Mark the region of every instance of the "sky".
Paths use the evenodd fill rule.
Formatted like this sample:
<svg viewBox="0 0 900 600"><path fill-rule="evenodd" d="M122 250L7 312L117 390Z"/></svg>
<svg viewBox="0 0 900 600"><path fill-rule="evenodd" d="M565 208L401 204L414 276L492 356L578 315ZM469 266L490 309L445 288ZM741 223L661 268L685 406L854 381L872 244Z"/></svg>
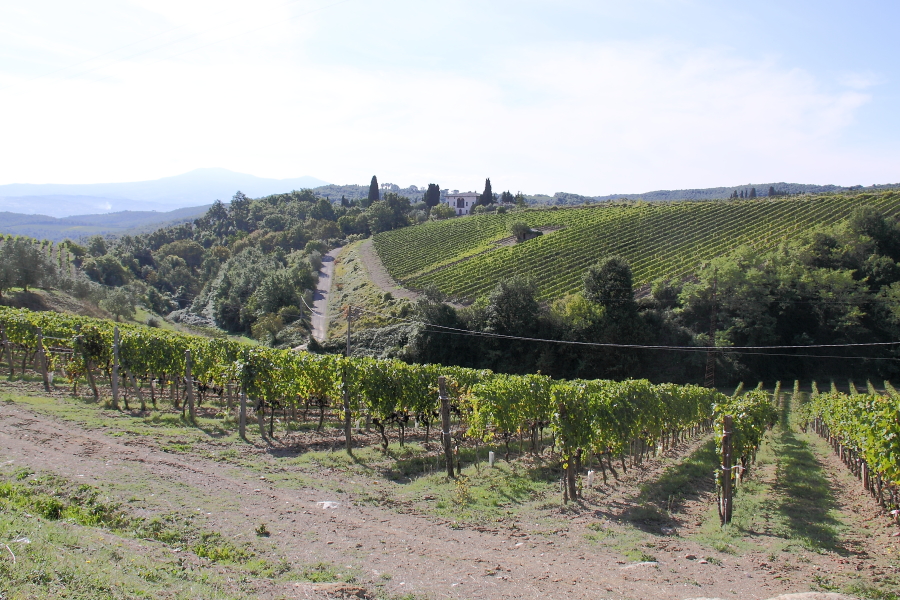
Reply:
<svg viewBox="0 0 900 600"><path fill-rule="evenodd" d="M582 1L260 0L28 0L0 4L0 183L98 183L155 179L205 167L219 167L263 177L285 178L309 175L337 184L366 184L374 173L381 182L480 191L489 176L494 190L595 195L775 182L857 185L900 182L900 38L894 30L900 19L899 2L769 1L746 3L681 0Z"/></svg>

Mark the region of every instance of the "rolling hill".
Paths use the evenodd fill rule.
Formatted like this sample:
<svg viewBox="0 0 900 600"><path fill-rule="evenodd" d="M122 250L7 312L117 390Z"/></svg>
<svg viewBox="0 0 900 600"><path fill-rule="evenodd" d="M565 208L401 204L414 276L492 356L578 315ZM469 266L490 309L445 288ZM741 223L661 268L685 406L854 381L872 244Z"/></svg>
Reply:
<svg viewBox="0 0 900 600"><path fill-rule="evenodd" d="M857 206L870 205L893 217L900 213L900 192L885 191L850 194L770 198L742 200L616 203L572 208L531 209L505 214L486 214L428 223L375 235L373 243L388 272L403 285L417 290L433 285L452 298L470 301L490 293L499 280L515 275L531 276L537 283L541 299L550 300L580 290L585 269L603 257L616 254L627 258L632 268L636 287L662 277L681 277L691 274L702 263L744 244L760 249L774 248L783 240L819 224L831 224L846 218ZM517 220L546 231L544 235L522 243L511 243L509 225Z"/></svg>
<svg viewBox="0 0 900 600"><path fill-rule="evenodd" d="M60 218L75 215L129 211L171 211L176 209L211 204L217 199L228 201L238 189L250 197L257 197L326 185L325 181L309 176L286 179L269 179L218 168L204 168L175 176L138 182L86 184L12 184L0 185L0 210L18 213L42 214Z"/></svg>
<svg viewBox="0 0 900 600"><path fill-rule="evenodd" d="M97 234L104 235L121 235L151 232L158 229L191 221L201 216L208 210L209 206L199 206L178 209L166 212L146 211L124 211L113 213L84 215L59 218L43 215L35 215L6 212L0 212L0 234L10 234L50 240L58 242L68 238L74 240Z"/></svg>

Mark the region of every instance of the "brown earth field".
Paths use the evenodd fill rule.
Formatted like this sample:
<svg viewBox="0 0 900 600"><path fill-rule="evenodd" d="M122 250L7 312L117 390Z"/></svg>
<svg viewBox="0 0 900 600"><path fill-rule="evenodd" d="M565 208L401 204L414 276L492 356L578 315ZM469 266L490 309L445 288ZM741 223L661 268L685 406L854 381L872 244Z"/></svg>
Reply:
<svg viewBox="0 0 900 600"><path fill-rule="evenodd" d="M454 481L443 472L439 444L422 429L410 429L401 448L394 430L386 453L381 450L379 434L355 431L353 457L344 452L342 432L329 414L319 432L315 410L273 420L273 436L262 437L253 418L245 441L236 436L232 410L205 402L196 425L186 422L168 401L157 410L113 409L60 387L48 395L37 381L2 381L0 395L0 598L383 598L387 600L447 598L638 599L736 598L759 599L800 592L839 592L856 598L895 599L900 588L900 530L817 436L784 422L770 432L746 481L739 486L733 523L724 529L719 523L712 476L716 459L713 434L702 433L627 469L615 461L616 475L596 469L593 488L583 480L583 498L564 506L561 498L559 461L546 438L539 455L516 439L507 447L464 444L460 454L462 473ZM497 455L493 468L486 463L489 448Z"/></svg>

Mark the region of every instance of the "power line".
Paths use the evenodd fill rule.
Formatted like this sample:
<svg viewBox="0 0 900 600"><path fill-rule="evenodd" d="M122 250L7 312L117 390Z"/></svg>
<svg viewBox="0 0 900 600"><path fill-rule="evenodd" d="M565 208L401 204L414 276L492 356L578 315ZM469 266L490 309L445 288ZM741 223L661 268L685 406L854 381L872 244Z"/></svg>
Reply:
<svg viewBox="0 0 900 600"><path fill-rule="evenodd" d="M776 353L760 352L749 352L741 351L739 347L712 347L713 351L720 351L725 354L771 356L802 358L825 358L859 360L883 360L900 361L900 358L884 357L805 354ZM707 347L696 347L690 348L684 347L652 346L646 346L642 349L655 350L663 350L693 353L707 353L711 348ZM551 343L592 345L591 343L527 338L515 338L526 340ZM448 335L477 336L485 332L472 332L443 331L431 333L440 333ZM605 346L620 347L628 347L608 344Z"/></svg>
<svg viewBox="0 0 900 600"><path fill-rule="evenodd" d="M439 325L418 320L388 315L361 307L356 307L358 310L386 318L439 329L431 333L444 333L454 335L472 336L535 342L595 347L692 352L707 352L711 348L704 346L677 346L626 344L545 339L468 330ZM721 347L712 348L723 353L771 356L830 358L885 360L900 360L892 358L878 357L865 357L826 355L804 355L788 353L751 352L747 350L790 349L841 348L862 347L876 347L900 345L900 341L895 342L883 342L840 344L788 345Z"/></svg>

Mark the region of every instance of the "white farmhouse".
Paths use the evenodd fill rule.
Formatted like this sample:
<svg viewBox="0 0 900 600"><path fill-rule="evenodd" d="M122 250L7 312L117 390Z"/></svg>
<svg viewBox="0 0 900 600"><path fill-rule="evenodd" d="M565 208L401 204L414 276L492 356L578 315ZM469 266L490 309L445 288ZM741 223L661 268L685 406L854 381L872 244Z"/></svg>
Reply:
<svg viewBox="0 0 900 600"><path fill-rule="evenodd" d="M470 192L460 193L456 190L442 198L442 202L446 204L454 210L458 216L469 215L474 208L477 202L479 194L475 192Z"/></svg>

